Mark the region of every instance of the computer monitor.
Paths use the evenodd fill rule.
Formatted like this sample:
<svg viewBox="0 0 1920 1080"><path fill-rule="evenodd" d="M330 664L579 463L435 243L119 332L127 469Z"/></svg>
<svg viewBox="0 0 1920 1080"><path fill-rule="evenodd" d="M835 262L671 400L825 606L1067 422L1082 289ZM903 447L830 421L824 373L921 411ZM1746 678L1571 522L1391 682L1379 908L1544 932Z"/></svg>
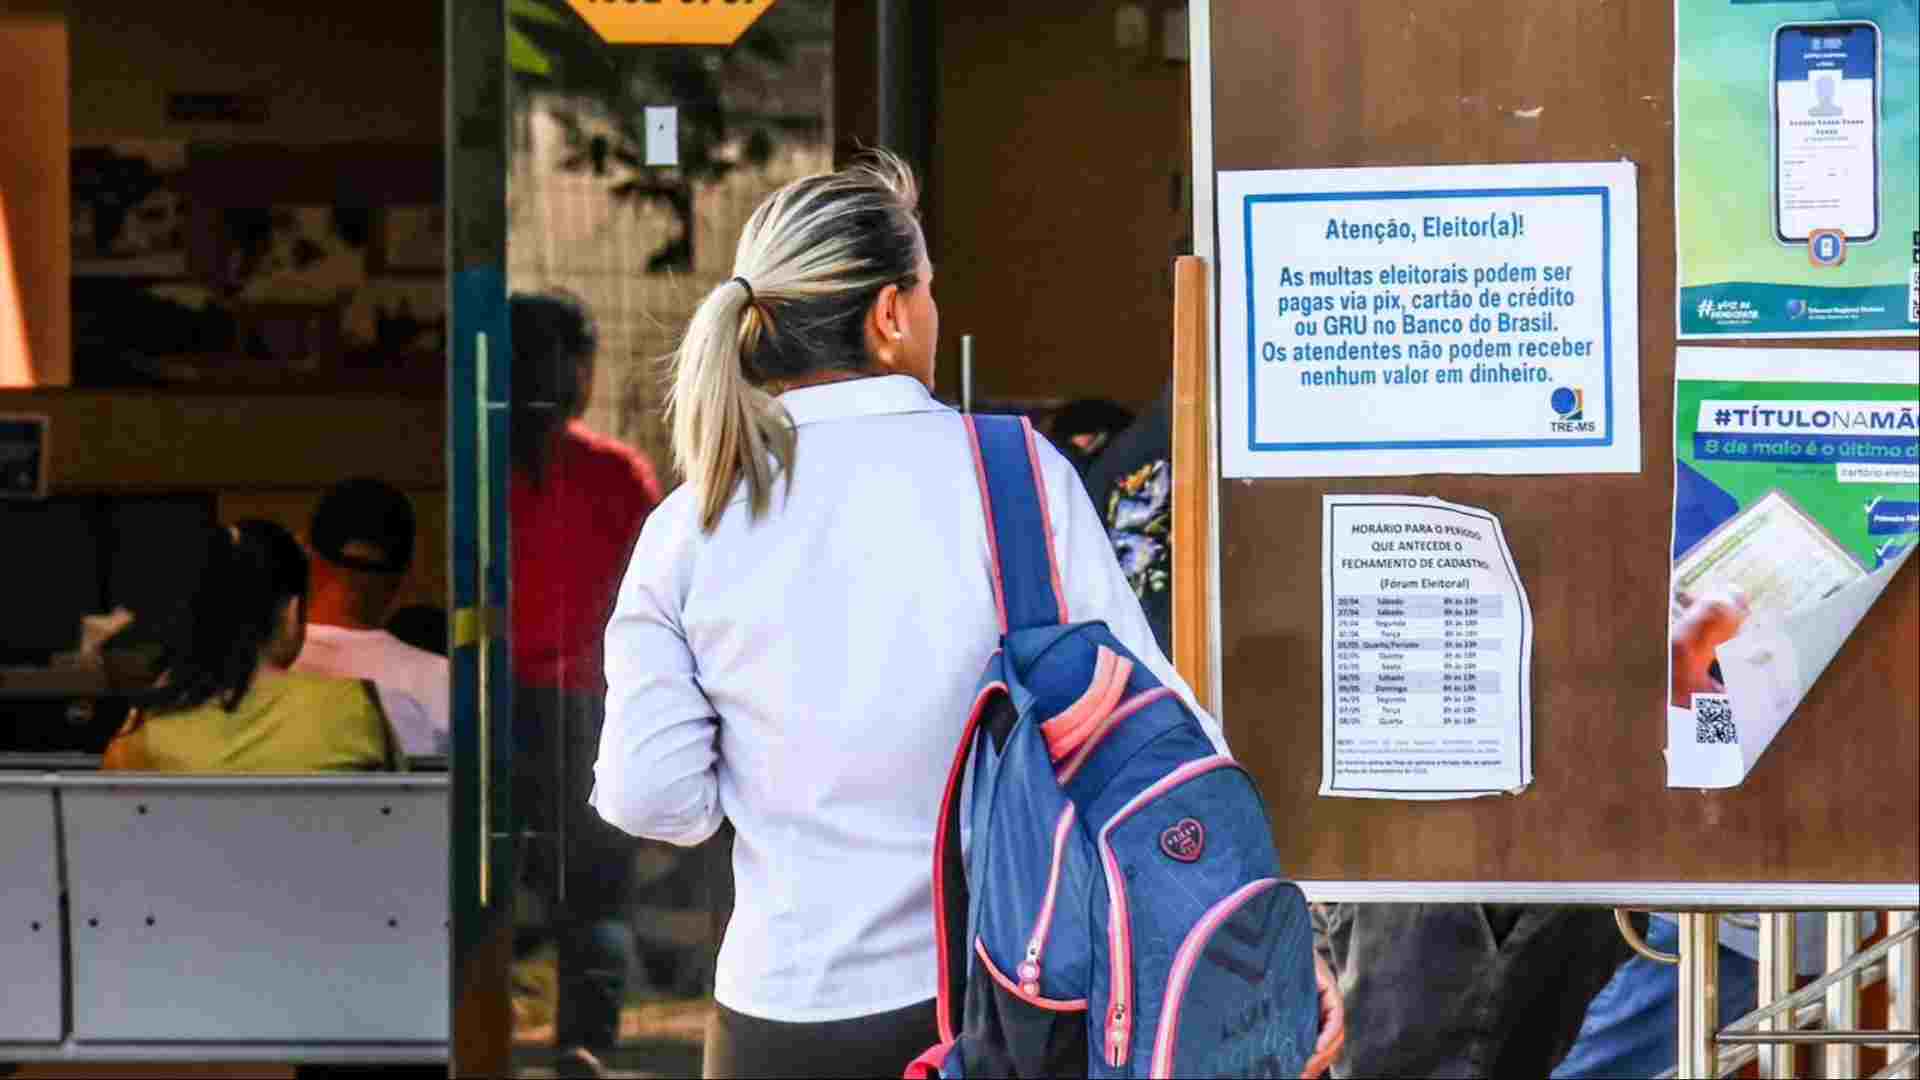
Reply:
<svg viewBox="0 0 1920 1080"><path fill-rule="evenodd" d="M96 499L70 497L31 501L0 500L0 594L7 598L0 605L0 665L44 665L53 654L76 647L81 616L106 610L101 522Z"/></svg>

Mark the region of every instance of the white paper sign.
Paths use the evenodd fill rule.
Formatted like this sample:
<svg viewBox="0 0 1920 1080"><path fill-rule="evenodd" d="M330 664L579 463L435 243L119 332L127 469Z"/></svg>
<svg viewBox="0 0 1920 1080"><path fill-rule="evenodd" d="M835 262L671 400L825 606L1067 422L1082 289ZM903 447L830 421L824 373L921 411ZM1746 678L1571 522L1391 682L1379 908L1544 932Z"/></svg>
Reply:
<svg viewBox="0 0 1920 1080"><path fill-rule="evenodd" d="M677 166L679 162L677 119L677 108L672 106L647 106L644 111L645 135L645 148L644 161L647 166Z"/></svg>
<svg viewBox="0 0 1920 1080"><path fill-rule="evenodd" d="M1328 495L1323 497L1323 796L1441 800L1520 791L1532 781L1530 688L1532 625L1530 608L1498 519L1482 509L1416 496Z"/></svg>
<svg viewBox="0 0 1920 1080"><path fill-rule="evenodd" d="M1228 477L1350 476L1437 473L1638 472L1640 465L1637 342L1637 209L1634 165L1625 163L1223 172L1219 178L1223 469Z"/></svg>

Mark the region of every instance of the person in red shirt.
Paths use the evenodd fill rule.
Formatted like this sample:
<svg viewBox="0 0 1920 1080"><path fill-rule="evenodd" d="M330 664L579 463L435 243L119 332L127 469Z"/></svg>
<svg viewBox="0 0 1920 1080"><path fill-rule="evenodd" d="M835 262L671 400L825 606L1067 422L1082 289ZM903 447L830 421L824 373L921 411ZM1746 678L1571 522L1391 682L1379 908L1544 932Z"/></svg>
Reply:
<svg viewBox="0 0 1920 1080"><path fill-rule="evenodd" d="M614 1046L635 944L625 910L635 843L594 814L586 802L604 711L603 634L620 581L644 521L662 497L655 471L645 456L617 441L592 432L581 421L591 390L599 334L585 305L569 294L516 294L509 303L513 346L510 505L512 595L511 631L516 733L515 805L536 838L527 853L529 880L546 892L559 954L559 996L555 1043L559 1075L600 1075L599 1057Z"/></svg>

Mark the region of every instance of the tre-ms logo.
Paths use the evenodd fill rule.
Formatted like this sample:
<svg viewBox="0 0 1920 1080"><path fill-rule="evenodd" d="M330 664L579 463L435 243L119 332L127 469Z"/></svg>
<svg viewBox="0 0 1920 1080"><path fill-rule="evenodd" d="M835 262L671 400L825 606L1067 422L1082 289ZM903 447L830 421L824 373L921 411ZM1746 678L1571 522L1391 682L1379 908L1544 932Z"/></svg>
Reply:
<svg viewBox="0 0 1920 1080"><path fill-rule="evenodd" d="M1551 430L1557 433L1590 433L1597 430L1597 423L1584 417L1584 391L1579 388L1559 387L1552 392L1549 404L1557 419L1550 423Z"/></svg>

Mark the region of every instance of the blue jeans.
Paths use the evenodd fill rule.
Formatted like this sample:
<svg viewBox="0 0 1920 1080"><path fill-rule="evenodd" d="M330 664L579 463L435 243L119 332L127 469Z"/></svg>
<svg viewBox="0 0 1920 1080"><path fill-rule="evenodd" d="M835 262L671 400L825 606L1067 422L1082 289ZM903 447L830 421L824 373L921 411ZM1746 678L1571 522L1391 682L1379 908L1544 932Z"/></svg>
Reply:
<svg viewBox="0 0 1920 1080"><path fill-rule="evenodd" d="M1677 1059L1678 971L1675 965L1658 964L1636 955L1623 964L1590 1004L1574 1046L1551 1075L1557 1080L1584 1080L1605 1077L1649 1078L1675 1066ZM1719 1022L1722 1027L1754 1010L1757 999L1757 962L1721 945L1719 952ZM1674 923L1664 919L1652 919L1646 937L1648 944L1661 951L1678 951L1678 931Z"/></svg>

